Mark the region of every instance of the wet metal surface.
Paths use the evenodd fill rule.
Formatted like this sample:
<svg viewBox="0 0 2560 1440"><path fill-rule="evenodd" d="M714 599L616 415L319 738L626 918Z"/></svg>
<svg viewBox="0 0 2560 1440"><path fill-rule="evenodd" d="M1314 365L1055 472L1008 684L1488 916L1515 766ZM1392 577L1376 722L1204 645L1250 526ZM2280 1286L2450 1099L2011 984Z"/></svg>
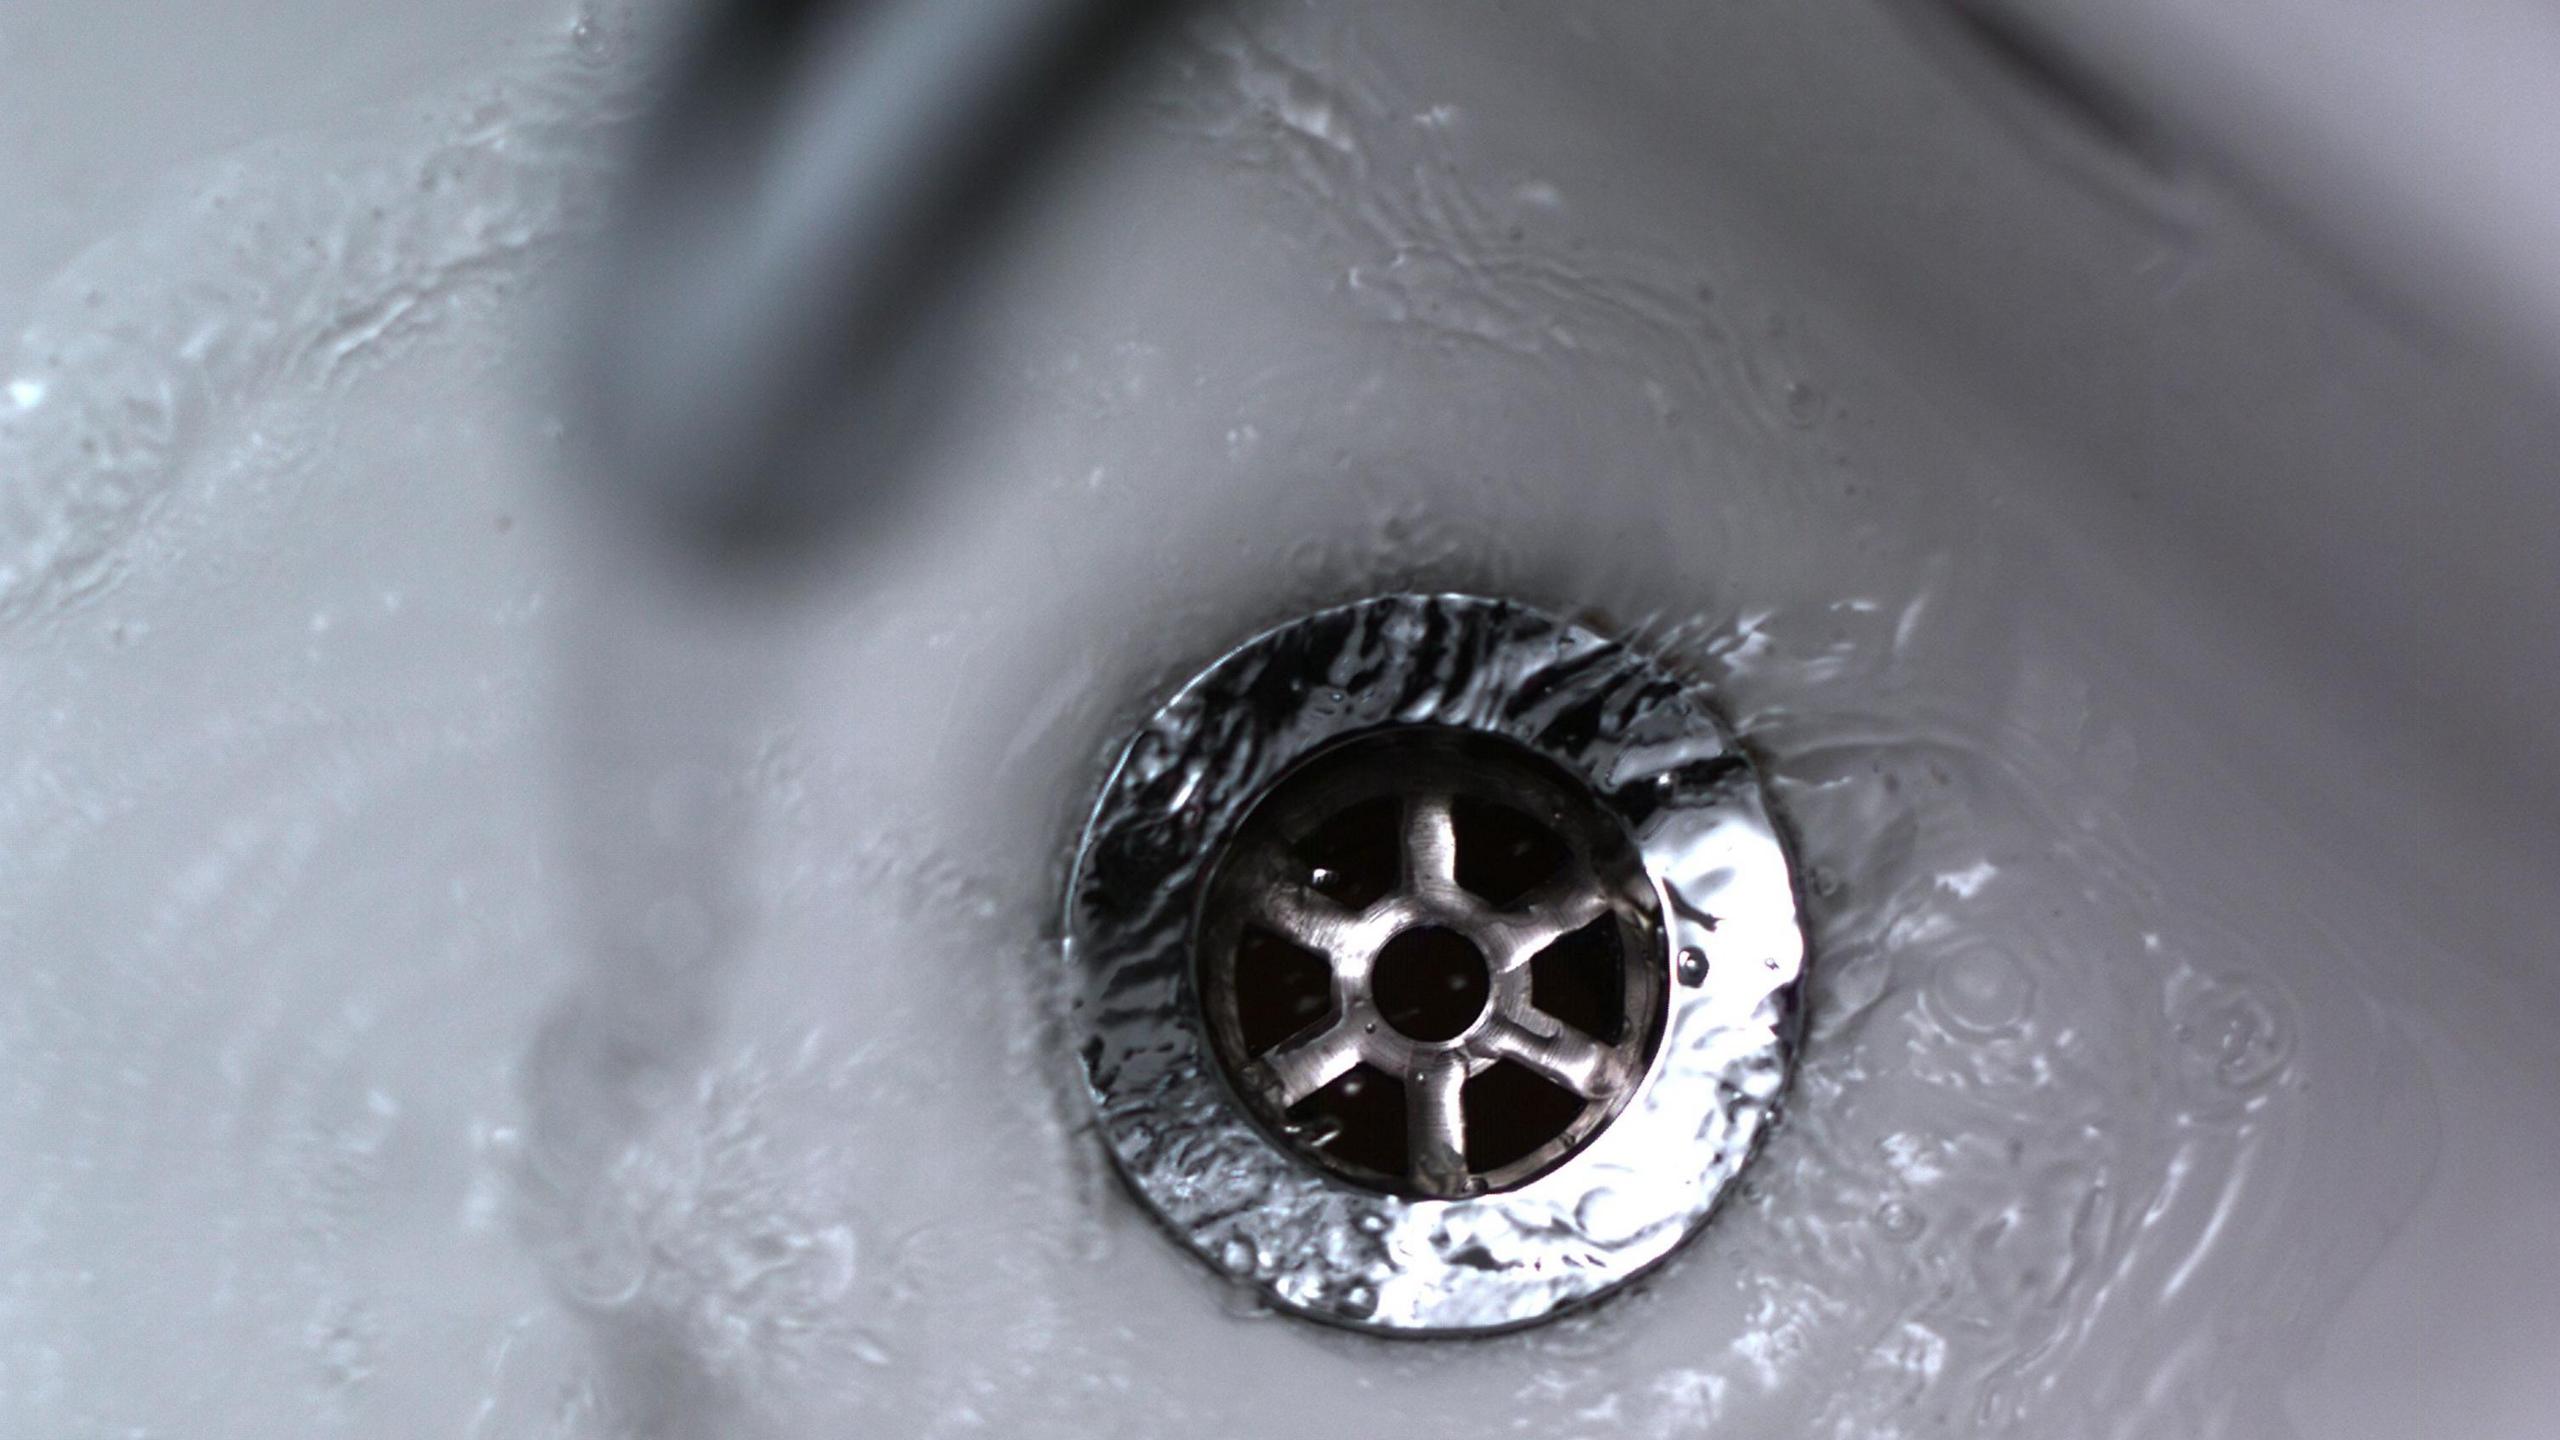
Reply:
<svg viewBox="0 0 2560 1440"><path fill-rule="evenodd" d="M1444 1199L1518 1186L1563 1160L1615 1116L1642 1077L1659 1039L1669 978L1658 905L1627 830L1578 779L1524 747L1471 731L1398 726L1335 745L1282 778L1245 819L1211 882L1199 925L1200 977L1210 1034L1227 1077L1268 1130L1320 1168L1392 1191ZM1393 1092L1383 1105L1358 1099L1366 1088Z"/></svg>
<svg viewBox="0 0 2560 1440"><path fill-rule="evenodd" d="M1291 1310L1336 1323L1399 1333L1459 1333L1515 1328L1617 1287L1661 1259L1704 1224L1768 1126L1790 1065L1805 947L1789 865L1750 768L1696 692L1634 651L1520 606L1462 597L1396 596L1331 610L1258 637L1193 681L1134 739L1095 811L1071 888L1067 958L1075 973L1074 1023L1103 1138L1123 1176L1176 1236L1214 1266ZM1389 727L1428 727L1507 740L1579 777L1632 840L1650 895L1628 909L1660 917L1645 954L1666 1002L1650 1067L1621 1077L1624 1051L1588 1047L1585 1067L1559 1062L1565 1033L1484 1044L1486 1055L1533 1052L1592 1096L1627 1087L1621 1110L1562 1163L1517 1185L1473 1194L1452 1153L1456 1124L1417 1126L1412 1194L1389 1193L1311 1166L1254 1120L1224 1078L1194 993L1195 914L1225 841L1277 778L1330 745ZM1458 864L1430 803L1406 808L1407 888L1371 906L1379 936L1324 935L1302 914L1299 930L1362 959L1427 906L1479 934L1495 929L1469 905L1446 899ZM1336 1051L1320 1036L1266 1064L1263 1085L1311 1094L1319 1077L1289 1070L1343 1064L1368 1048L1367 1036ZM1458 1073L1453 1052L1380 1041L1412 1089Z"/></svg>

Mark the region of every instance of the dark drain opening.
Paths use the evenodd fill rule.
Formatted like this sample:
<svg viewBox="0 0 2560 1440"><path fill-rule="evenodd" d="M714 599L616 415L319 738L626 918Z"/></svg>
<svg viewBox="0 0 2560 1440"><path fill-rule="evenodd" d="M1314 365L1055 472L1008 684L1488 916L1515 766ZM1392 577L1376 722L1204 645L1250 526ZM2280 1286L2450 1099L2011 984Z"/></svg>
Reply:
<svg viewBox="0 0 2560 1440"><path fill-rule="evenodd" d="M1628 1020L1622 1001L1625 989L1625 961L1617 926L1604 919L1558 939L1531 960L1531 997L1535 1008L1603 1042L1616 1043L1624 1038Z"/></svg>
<svg viewBox="0 0 2560 1440"><path fill-rule="evenodd" d="M1491 980L1483 954L1467 938L1439 926L1426 926L1401 933L1386 944L1372 964L1371 993L1383 1021L1402 1034L1423 1041L1444 1041L1462 1034L1482 1016L1491 993Z"/></svg>
<svg viewBox="0 0 2560 1440"><path fill-rule="evenodd" d="M1400 808L1393 796L1382 796L1367 802L1352 805L1316 825L1303 839L1299 850L1318 861L1310 870L1309 884L1325 897L1350 910L1364 910L1395 888L1400 883L1402 863L1397 832Z"/></svg>
<svg viewBox="0 0 2560 1440"><path fill-rule="evenodd" d="M1494 1065L1468 1082L1465 1093L1469 1164L1490 1171L1522 1161L1569 1128L1585 1104L1581 1097L1518 1064L1506 1062Z"/></svg>
<svg viewBox="0 0 2560 1440"><path fill-rule="evenodd" d="M1332 973L1326 958L1258 926L1247 930L1239 942L1235 997L1238 1022L1246 1048L1258 1055L1332 1018L1335 1009Z"/></svg>
<svg viewBox="0 0 2560 1440"><path fill-rule="evenodd" d="M1405 1095L1399 1081L1363 1064L1288 1110L1288 1119L1298 1138L1310 1148L1350 1168L1385 1174L1400 1173L1405 1166L1408 1147Z"/></svg>
<svg viewBox="0 0 2560 1440"><path fill-rule="evenodd" d="M1524 899L1537 885L1557 875L1571 860L1570 850L1554 831L1512 808L1462 796L1453 799L1453 819L1466 842L1459 849L1455 876L1460 887L1495 907L1508 907Z"/></svg>

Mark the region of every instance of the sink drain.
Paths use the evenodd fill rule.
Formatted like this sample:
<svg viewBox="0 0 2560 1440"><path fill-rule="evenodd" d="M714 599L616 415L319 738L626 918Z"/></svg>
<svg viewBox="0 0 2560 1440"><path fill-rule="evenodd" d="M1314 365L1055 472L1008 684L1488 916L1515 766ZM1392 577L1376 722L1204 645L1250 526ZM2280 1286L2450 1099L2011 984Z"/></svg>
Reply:
<svg viewBox="0 0 2560 1440"><path fill-rule="evenodd" d="M1102 1134L1124 1178L1172 1232L1209 1261L1292 1311L1397 1333L1465 1333L1525 1325L1626 1282L1701 1226L1767 1126L1790 1063L1803 945L1791 872L1750 767L1695 692L1645 657L1577 627L1505 602L1446 596L1384 598L1321 613L1259 636L1189 683L1132 741L1092 817L1071 885L1067 950L1078 981L1074 1020Z"/></svg>
<svg viewBox="0 0 2560 1440"><path fill-rule="evenodd" d="M1662 1011L1663 967L1627 961L1661 949L1659 916L1626 829L1571 777L1521 744L1478 733L1402 725L1346 742L1285 774L1244 819L1210 883L1197 952L1208 1026L1224 1073L1272 1134L1324 1171L1389 1192L1449 1198L1514 1187L1571 1154L1623 1105L1648 1062Z"/></svg>

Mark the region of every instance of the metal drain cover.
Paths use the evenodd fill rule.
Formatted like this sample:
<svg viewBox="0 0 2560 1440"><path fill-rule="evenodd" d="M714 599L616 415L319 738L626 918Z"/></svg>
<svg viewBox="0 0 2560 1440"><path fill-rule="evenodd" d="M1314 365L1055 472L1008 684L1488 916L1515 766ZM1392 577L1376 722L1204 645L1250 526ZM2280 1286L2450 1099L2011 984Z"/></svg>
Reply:
<svg viewBox="0 0 2560 1440"><path fill-rule="evenodd" d="M1625 1283L1703 1225L1767 1127L1791 1062L1804 944L1791 869L1751 768L1699 694L1643 655L1513 603L1454 596L1394 596L1322 612L1256 637L1191 682L1132 740L1089 822L1070 889L1067 937L1077 1039L1106 1145L1138 1197L1192 1250L1287 1309L1340 1324L1407 1334L1483 1332L1529 1324Z"/></svg>

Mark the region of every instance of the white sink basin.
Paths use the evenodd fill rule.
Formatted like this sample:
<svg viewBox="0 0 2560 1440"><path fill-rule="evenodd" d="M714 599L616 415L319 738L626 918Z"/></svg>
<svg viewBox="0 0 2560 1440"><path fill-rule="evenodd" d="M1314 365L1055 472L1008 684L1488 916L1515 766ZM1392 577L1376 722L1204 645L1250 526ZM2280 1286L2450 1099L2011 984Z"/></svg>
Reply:
<svg viewBox="0 0 2560 1440"><path fill-rule="evenodd" d="M2181 172L2101 184L1948 70L1921 33L1868 6L1272 6L1200 23L1065 157L959 325L970 375L915 493L790 591L690 628L630 597L662 596L568 484L584 437L555 395L564 278L594 238L654 21L546 0L383 8L39 2L0 14L1 320L19 337L0 378L0 1432L12 1435L1567 1435L2544 1437L2560 1427L2560 886L2557 425L2530 383L2442 349L2215 186ZM1812 1028L1787 1116L1726 1214L1639 1289L1544 1330L1465 1344L1390 1344L1262 1315L1154 1231L1103 1165L1057 1021L1056 916L1072 841L1114 749L1169 685L1263 624L1340 599L1421 587L1513 595L1635 637L1717 688L1790 809L1816 914ZM690 697L664 718L751 736L737 771L636 775L637 825L683 836L697 791L743 786L754 923L720 959L701 915L610 894L612 848L560 777L615 762L588 707L632 659L710 653L783 681ZM625 901L660 968L589 964L591 923Z"/></svg>

